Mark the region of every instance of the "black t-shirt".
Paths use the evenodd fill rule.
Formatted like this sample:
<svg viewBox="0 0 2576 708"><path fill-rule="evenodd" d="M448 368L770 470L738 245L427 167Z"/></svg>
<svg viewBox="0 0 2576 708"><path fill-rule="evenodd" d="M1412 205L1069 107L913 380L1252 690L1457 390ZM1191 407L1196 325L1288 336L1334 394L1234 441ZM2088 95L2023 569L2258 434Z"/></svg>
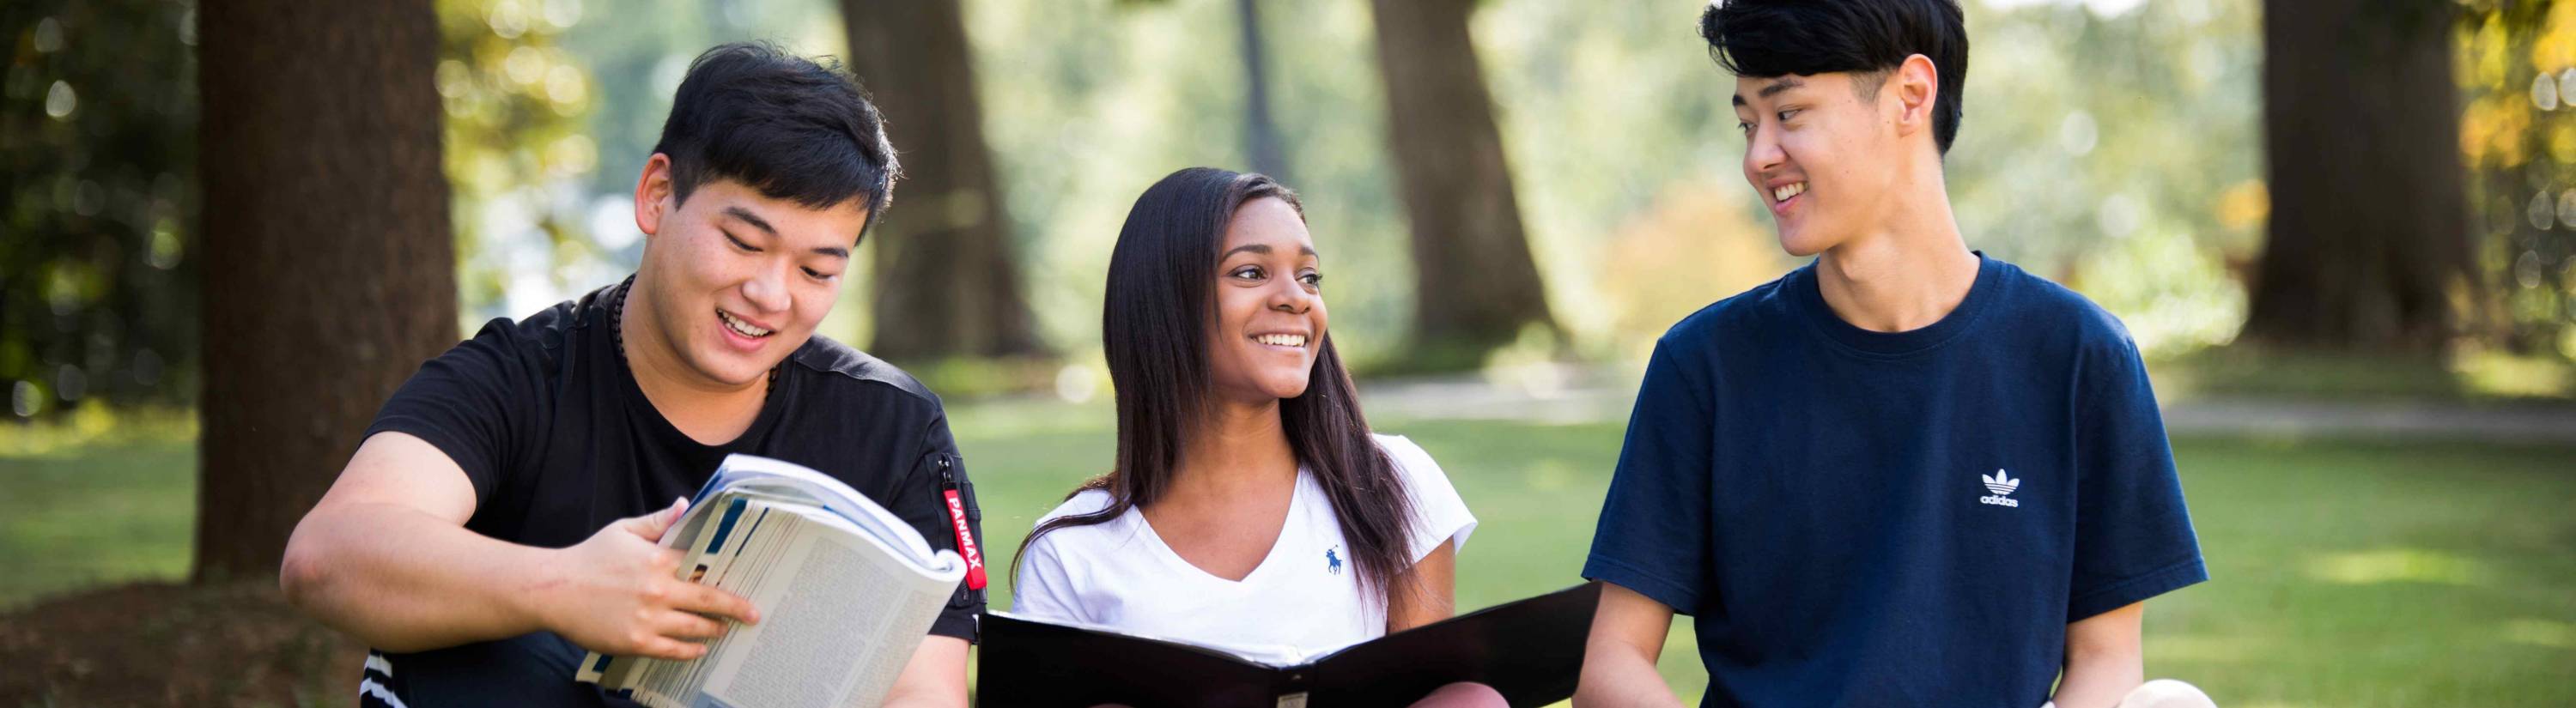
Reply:
<svg viewBox="0 0 2576 708"><path fill-rule="evenodd" d="M957 550L942 483L954 475L972 531L980 536L980 514L937 397L899 369L818 334L782 363L756 421L732 443L704 446L679 431L646 399L618 350L611 320L621 283L516 321L494 320L473 337L427 363L389 399L366 434L391 431L415 435L443 451L463 469L477 494L477 508L464 527L495 539L550 549L575 545L616 520L662 509L696 491L728 453L749 453L804 465L840 480L912 524L935 549ZM371 652L359 691L364 705L584 705L623 704L571 679L585 651L553 633L541 633L409 654ZM930 633L975 640L985 593L961 585ZM867 590L851 588L854 601Z"/></svg>

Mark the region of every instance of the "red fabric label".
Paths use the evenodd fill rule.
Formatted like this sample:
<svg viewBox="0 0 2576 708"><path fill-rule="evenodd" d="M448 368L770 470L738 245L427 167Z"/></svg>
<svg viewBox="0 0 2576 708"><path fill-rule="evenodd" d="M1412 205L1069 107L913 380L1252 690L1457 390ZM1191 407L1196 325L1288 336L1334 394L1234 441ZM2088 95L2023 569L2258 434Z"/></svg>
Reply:
<svg viewBox="0 0 2576 708"><path fill-rule="evenodd" d="M985 587L987 578L980 552L972 536L959 493L956 489L947 489L944 493L957 541L957 547L968 565L966 583L969 590L980 590Z"/></svg>

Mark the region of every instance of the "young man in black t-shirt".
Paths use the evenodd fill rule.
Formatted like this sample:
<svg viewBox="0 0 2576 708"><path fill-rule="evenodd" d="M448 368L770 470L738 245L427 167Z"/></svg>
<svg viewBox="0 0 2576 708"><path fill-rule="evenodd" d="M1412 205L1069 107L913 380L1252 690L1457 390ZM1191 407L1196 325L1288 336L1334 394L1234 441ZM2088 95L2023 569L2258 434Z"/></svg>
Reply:
<svg viewBox="0 0 2576 708"><path fill-rule="evenodd" d="M678 554L654 544L726 453L752 453L806 465L847 483L913 524L937 549L963 546L945 493L958 490L964 527L978 518L939 400L906 373L814 332L844 286L850 251L888 203L898 166L877 112L847 73L758 45L726 45L700 56L679 88L662 137L635 186L636 220L648 241L633 277L518 321L494 320L475 336L429 362L388 401L332 489L299 525L287 549L281 581L295 605L372 646L358 690L364 705L601 705L621 702L571 678L584 651L680 659L697 657L729 621L758 622L759 610L741 597L674 578ZM967 657L984 593L962 584L899 678L887 705L965 706ZM870 588L847 588L851 602L867 602Z"/></svg>

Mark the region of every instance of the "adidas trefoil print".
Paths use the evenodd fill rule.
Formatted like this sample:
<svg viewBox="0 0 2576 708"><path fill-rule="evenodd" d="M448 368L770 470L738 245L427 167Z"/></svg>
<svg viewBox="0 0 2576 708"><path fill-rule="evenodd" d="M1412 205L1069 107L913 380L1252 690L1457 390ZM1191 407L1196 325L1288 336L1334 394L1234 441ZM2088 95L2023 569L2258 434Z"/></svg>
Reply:
<svg viewBox="0 0 2576 708"><path fill-rule="evenodd" d="M1978 498L1982 504L2018 508L2018 501L2009 497L2018 487L2022 480L2011 478L2004 469L1998 469L1993 475L1980 475L1984 487L1994 494Z"/></svg>

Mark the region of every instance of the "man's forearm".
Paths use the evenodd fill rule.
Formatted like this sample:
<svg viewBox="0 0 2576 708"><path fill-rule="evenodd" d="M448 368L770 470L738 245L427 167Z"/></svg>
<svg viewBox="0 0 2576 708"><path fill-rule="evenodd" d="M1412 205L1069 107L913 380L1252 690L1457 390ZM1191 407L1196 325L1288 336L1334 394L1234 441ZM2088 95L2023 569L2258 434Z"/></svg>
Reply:
<svg viewBox="0 0 2576 708"><path fill-rule="evenodd" d="M2067 625L2063 673L2053 701L2059 708L2112 708L2143 682L2142 622L2144 603L2133 603Z"/></svg>
<svg viewBox="0 0 2576 708"><path fill-rule="evenodd" d="M964 708L967 704L963 699L953 699L944 695L891 695L881 708Z"/></svg>
<svg viewBox="0 0 2576 708"><path fill-rule="evenodd" d="M895 684L884 699L883 708L965 708L968 704L966 673L969 644L962 639L933 635L922 641L904 667ZM853 701L867 701L869 697L851 696Z"/></svg>
<svg viewBox="0 0 2576 708"><path fill-rule="evenodd" d="M1652 662L1633 646L1596 640L1588 647L1573 703L1576 708L1649 706L1679 708L1683 705L1662 679Z"/></svg>
<svg viewBox="0 0 2576 708"><path fill-rule="evenodd" d="M494 540L414 509L379 502L324 505L302 521L289 543L280 580L291 602L316 618L379 649L401 652L426 650L512 636L543 629L536 608L553 585L545 571L547 550Z"/></svg>
<svg viewBox="0 0 2576 708"><path fill-rule="evenodd" d="M2053 701L2058 708L2112 708L2143 682L2143 663L2135 653L2102 652L2089 654L2070 655Z"/></svg>

